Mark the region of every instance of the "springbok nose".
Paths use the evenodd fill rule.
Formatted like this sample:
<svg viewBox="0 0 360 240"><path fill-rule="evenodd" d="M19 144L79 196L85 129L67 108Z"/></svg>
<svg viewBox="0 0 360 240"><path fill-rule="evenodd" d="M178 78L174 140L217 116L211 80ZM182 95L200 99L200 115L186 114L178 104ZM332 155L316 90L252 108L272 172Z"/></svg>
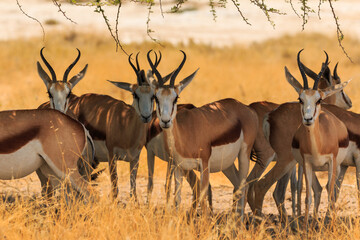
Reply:
<svg viewBox="0 0 360 240"><path fill-rule="evenodd" d="M166 125L171 121L169 120L165 121L167 120L162 120L162 122Z"/></svg>
<svg viewBox="0 0 360 240"><path fill-rule="evenodd" d="M304 118L304 120L308 122L313 120L313 117L309 117L311 118Z"/></svg>
<svg viewBox="0 0 360 240"><path fill-rule="evenodd" d="M141 114L142 119L146 121L147 122L151 120L151 116L153 116L151 114L147 116L145 116Z"/></svg>

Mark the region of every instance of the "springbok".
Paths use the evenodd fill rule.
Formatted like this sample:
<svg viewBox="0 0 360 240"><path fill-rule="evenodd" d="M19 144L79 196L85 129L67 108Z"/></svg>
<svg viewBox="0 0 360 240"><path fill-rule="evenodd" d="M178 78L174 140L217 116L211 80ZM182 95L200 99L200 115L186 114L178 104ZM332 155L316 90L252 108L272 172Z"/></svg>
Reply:
<svg viewBox="0 0 360 240"><path fill-rule="evenodd" d="M0 140L1 144L0 151L0 178L6 180L15 178L16 179L26 176L35 171L40 171L44 177L51 180L51 185L56 187L64 180L69 179L71 186L79 193L87 199L93 199L91 187L87 183L80 174L82 171L79 167L80 165L89 168L88 160L92 158L91 144L86 136L84 127L78 122L70 117L51 109L45 110L22 110L4 111L0 112ZM88 168L86 172L91 172Z"/></svg>
<svg viewBox="0 0 360 240"><path fill-rule="evenodd" d="M147 199L148 203L150 202L153 186L154 162L156 156L164 161L169 162L170 156L166 150L165 143L164 135L162 129L159 124L159 120L156 116L156 111L155 115L152 120L149 127L147 135L147 141L146 146L147 152L148 172L148 176ZM193 192L193 209L197 208L200 187L199 186L199 180L194 171L190 170L185 173L186 179L190 185ZM168 165L165 188L166 192L166 202L169 202L171 186L171 180L173 173L173 168L169 169L170 166ZM178 112L182 109L192 109L196 107L191 104L179 104L177 107ZM212 200L211 185L209 184L208 198L210 209L212 209Z"/></svg>
<svg viewBox="0 0 360 240"><path fill-rule="evenodd" d="M176 181L175 190L175 205L179 206L181 199L181 187L183 170L191 170L195 169L200 171L201 178L200 189L200 203L203 210L205 209L205 198L209 183L209 172L215 172L222 171L234 186L234 191L235 195L241 195L235 198L241 202L237 201L236 208L241 208L240 213L243 217L244 209L245 192L246 188L245 184L246 178L248 172L251 150L254 143L258 127L256 113L248 107L241 103L233 99L225 99L208 104L198 108L188 109L183 109L177 113L177 102L179 95L186 86L190 83L197 73L197 70L193 73L184 79L177 85L175 85L175 79L182 68L186 60L186 54L182 51L184 56L182 61L178 68L172 74L169 85L165 85L162 77L152 62L148 54L148 60L152 70L158 81L155 92L156 111L160 126L163 130L166 141L166 148L175 164L175 177ZM236 169L234 163L237 156L239 163L239 170Z"/></svg>
<svg viewBox="0 0 360 240"><path fill-rule="evenodd" d="M132 53L128 59L131 66L135 72L137 77L137 84L132 84L124 82L118 82L108 81L116 86L132 93L133 97L133 104L129 105L122 101L118 100L106 95L90 94L85 94L79 97L78 100L72 103L69 108L73 111L78 120L84 124L94 139L97 159L101 162L107 161L109 165L112 188L112 194L113 198L117 198L118 192L118 179L116 169L116 160L120 159L130 163L130 186L131 184L130 196L136 198L136 179L140 153L142 148L146 142L146 135L149 123L152 118L154 94L154 89L145 75L144 70L141 70L138 61L138 53L136 56L136 67L131 61ZM156 66L160 63L161 57L155 61Z"/></svg>
<svg viewBox="0 0 360 240"><path fill-rule="evenodd" d="M72 69L76 64L80 58L81 54L79 49L77 49L78 53L77 57L71 65L67 68L65 72L62 80L57 80L56 73L46 59L43 54L44 46L40 51L40 55L42 60L49 70L51 75L51 79L49 76L44 70L39 62L37 62L37 67L40 78L44 81L49 97L50 101L39 106L38 109L55 109L61 112L66 114L75 119L77 119L73 112L68 109L69 103L76 100L77 96L70 94L73 88L84 76L86 72L88 66L87 64L81 72L74 76L68 81L67 79L69 74ZM36 172L41 182L42 190L42 195L50 197L52 194L52 186L50 186L50 181L44 176L40 170L37 170ZM96 169L99 163L95 158L89 164L91 165L92 169ZM86 130L87 139L92 143L93 151L94 149L94 145L91 137ZM90 178L93 180L98 177L100 170L97 174L92 174ZM94 152L92 155L94 156Z"/></svg>
<svg viewBox="0 0 360 240"><path fill-rule="evenodd" d="M271 113L271 121L267 122L265 132L269 135L271 127L271 134L279 133L278 137L270 138L264 135L264 131L259 131L254 145L254 149L257 157L256 164L248 176L247 181L249 185L248 198L249 204L253 211L255 211L254 205L255 199L254 185L261 176L265 169L272 160L276 160L287 152L287 157L292 156L290 148L291 138L300 124L300 110L295 106L294 111L288 109L281 112L284 104L280 105L269 102L254 102L248 106L252 108L257 112L259 120L259 126L262 130L263 123L263 119L269 119L270 112L274 111L275 113ZM292 210L294 217L296 213L296 204L295 197L296 191L301 192L297 189L296 172L295 167L278 181L273 196L277 205L280 215L286 217L286 211L284 206L285 192L289 178L291 179ZM327 67L322 77L319 81L319 89L323 89L341 83L340 78L337 73L337 63L331 76L331 70ZM348 109L352 106L351 101L344 91L341 91L323 100L324 103L336 105L344 109ZM315 80L318 75L304 65L303 65L305 73ZM289 104L285 103L285 106L290 106L294 107L296 104ZM280 124L272 123L280 120L283 121ZM286 123L287 129L282 128ZM290 110L292 114L287 114ZM274 153L272 146L276 150ZM274 144L271 146L269 141ZM276 152L277 156L275 159L275 153Z"/></svg>
<svg viewBox="0 0 360 240"><path fill-rule="evenodd" d="M292 152L296 160L303 165L306 182L306 192L305 223L308 224L309 210L312 199L312 179L315 171L321 169L328 168L328 174L329 209L334 210L335 206L335 181L340 172L340 165L346 156L349 145L349 136L345 124L341 121L331 112L321 109L321 101L331 95L342 90L347 84L347 82L333 86L324 90L318 90L318 81L328 64L328 57L326 53L326 59L312 89L309 89L306 75L299 57L302 50L298 54L297 59L299 67L304 83L303 87L290 73L285 66L286 79L294 88L299 95L299 99L302 118L302 123L295 133L292 142ZM314 212L316 215L316 208Z"/></svg>
<svg viewBox="0 0 360 240"><path fill-rule="evenodd" d="M292 138L298 128L301 124L300 104L294 102L281 104L278 108L268 114L264 119L264 132L272 148L276 153L276 164L264 177L254 184L254 188L250 189L255 197L254 201L249 202L253 211L257 214L261 214L263 200L265 195L268 190L275 182L279 180L274 193L274 198L278 207L281 216L286 220L286 212L284 206L284 193L289 176L297 162L294 159L291 149ZM343 163L339 181L345 172L348 166L357 166L357 176L360 176L360 161L356 146L356 137L360 137L360 131L355 127L360 119L357 114L344 110L351 107L351 99L341 90L323 101L331 104L321 104L322 108L330 111L346 125L350 136L350 150L346 159ZM334 69L334 77L330 77L329 73L330 82L326 81L319 81L319 88L324 89L327 84L335 85L342 83L337 73L337 65ZM315 209L319 208L321 187L316 178L314 178ZM302 65L309 76L315 76L315 73L308 72L306 67Z"/></svg>

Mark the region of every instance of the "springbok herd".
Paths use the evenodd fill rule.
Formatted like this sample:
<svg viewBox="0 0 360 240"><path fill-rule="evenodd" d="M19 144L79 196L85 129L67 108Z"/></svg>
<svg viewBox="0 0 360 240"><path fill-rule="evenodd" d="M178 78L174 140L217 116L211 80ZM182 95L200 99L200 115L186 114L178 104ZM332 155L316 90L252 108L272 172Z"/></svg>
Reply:
<svg viewBox="0 0 360 240"><path fill-rule="evenodd" d="M303 86L298 82L285 66L286 79L299 95L298 101L279 104L268 102L255 102L247 106L234 99L224 99L198 107L191 104L177 105L178 97L194 78L198 70L175 85L175 81L186 60L186 55L182 50L183 60L175 70L163 77L157 69L163 55L150 51L146 54L150 69L146 72L140 68L137 53L134 64L131 54L128 60L136 75L136 84L109 81L114 85L133 94L132 106L106 95L90 93L79 96L72 94L72 89L85 75L88 66L68 80L69 73L80 58L80 50L74 62L67 68L62 79L58 80L54 71L43 55L44 47L39 53L51 76L46 73L39 62L37 62L38 73L46 86L50 101L43 104L36 110L16 110L0 112L0 179L21 178L35 171L41 182L43 196L49 197L66 178L73 189L87 201L93 201L97 194L88 183L98 175L92 172L100 162L109 162L112 198L117 198L118 193L117 160L130 162L130 194L136 201L136 180L140 152L145 145L147 152L149 181L147 201L150 201L153 187L154 156L168 162L166 181L167 202L169 198L171 176L175 175L175 206L180 205L182 180L184 175L193 190L192 211L200 205L202 211L208 211L206 197L212 210L212 200L209 173L222 171L234 186L234 210L243 218L246 199L255 215L261 215L264 196L273 183L277 182L274 198L281 216L286 220L286 212L284 206L285 190L290 178L293 199L292 206L293 215L301 215L300 199L303 172L306 179L305 222L308 218L312 197L311 187L314 193L314 215L318 210L322 188L314 172L328 170L329 213L333 210L345 172L349 166L356 166L357 184L359 191L360 164L360 115L346 110L353 105L343 89L349 82L341 83L337 71L337 63L332 74L329 68L328 54L318 74L306 67L300 60L301 49L297 56L297 63L303 79ZM265 176L260 177L271 161L276 161L275 165ZM257 163L248 175L250 158ZM314 80L313 87L309 87L307 76ZM297 182L295 167L300 162ZM200 181L194 171L200 171ZM238 157L238 168L234 165Z"/></svg>

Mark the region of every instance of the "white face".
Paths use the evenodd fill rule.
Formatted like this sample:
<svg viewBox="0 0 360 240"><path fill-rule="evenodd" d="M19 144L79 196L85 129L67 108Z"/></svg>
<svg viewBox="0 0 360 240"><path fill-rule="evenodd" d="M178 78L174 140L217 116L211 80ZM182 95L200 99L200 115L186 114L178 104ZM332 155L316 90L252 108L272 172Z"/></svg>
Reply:
<svg viewBox="0 0 360 240"><path fill-rule="evenodd" d="M305 126L311 126L315 121L318 117L321 109L321 105L322 97L318 90L307 89L307 90L302 90L299 96L299 101L301 105L302 121Z"/></svg>
<svg viewBox="0 0 360 240"><path fill-rule="evenodd" d="M172 87L166 86L167 87L162 87L157 90L155 99L157 104L156 107L156 111L159 122L161 128L166 129L171 127L173 123L173 121L176 115L177 109L178 92L179 92L176 87Z"/></svg>
<svg viewBox="0 0 360 240"><path fill-rule="evenodd" d="M154 107L154 95L155 93L154 88L147 85L137 86L137 85L132 88L133 100L133 106L143 122L146 123L150 122L152 118L152 114Z"/></svg>
<svg viewBox="0 0 360 240"><path fill-rule="evenodd" d="M50 104L51 108L55 109L64 113L66 112L68 108L69 98L71 91L71 87L69 83L61 82L58 82L51 84L48 90L48 92L50 100Z"/></svg>

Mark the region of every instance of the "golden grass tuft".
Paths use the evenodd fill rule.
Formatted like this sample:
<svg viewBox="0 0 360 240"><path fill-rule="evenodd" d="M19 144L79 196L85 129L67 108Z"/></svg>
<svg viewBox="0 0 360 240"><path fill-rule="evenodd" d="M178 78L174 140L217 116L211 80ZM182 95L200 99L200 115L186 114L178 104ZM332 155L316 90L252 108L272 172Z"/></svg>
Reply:
<svg viewBox="0 0 360 240"><path fill-rule="evenodd" d="M228 213L231 201L231 189L227 180L219 174L211 175L211 183L219 189L218 193L230 192L225 203L216 207L215 216L210 218L200 217L195 222L189 222L186 211L190 206L190 194L183 194L183 202L179 212L167 208L162 194L149 208L143 204L145 200L146 184L138 184L140 206L128 201L129 189L129 163L119 163L120 203L112 203L108 198L110 182L106 173L99 177L97 189L101 192L99 202L87 204L75 203L69 208L61 198L51 206L44 209L45 202L39 196L39 184L34 176L24 180L2 181L1 192L16 198L9 202L4 201L0 203L0 238L14 239L195 239L235 238L240 239L268 239L273 238L296 239L305 237L303 232L293 232L273 221L272 216L258 226L250 225L246 231L244 226L235 222ZM291 72L301 80L296 63L296 54L300 49L305 48L302 57L304 63L313 70L318 71L324 58L323 49L329 53L332 69L339 60L338 72L343 81L352 78L352 82L347 86L346 91L353 101L353 111L360 112L360 100L357 96L360 57L359 41L348 39L346 48L356 63L351 64L338 47L336 38L330 38L317 34L288 36L246 46L239 46L219 48L191 43L187 46L165 44L165 49L154 43L131 44L124 46L128 52L140 52L140 63L143 68L148 69L146 54L149 49L161 50L164 56L159 68L164 75L170 72L180 64L182 56L178 49L184 50L189 58L177 79L183 78L199 67L198 75L182 94L179 103L193 103L197 106L223 98L233 97L247 104L264 100L278 102L295 101L297 97L295 92L286 81L284 75L284 65L288 66ZM48 34L44 54L55 70L60 80L66 68L76 57L76 47L82 51L82 57L69 76L76 74L88 63L89 67L86 76L74 89L74 94L93 93L106 94L131 103L131 94L116 88L105 80L135 82L135 76L128 63L127 56L120 52L116 53L114 43L109 37L71 33L54 33ZM48 99L45 86L37 74L36 61L40 61L39 51L43 45L42 40L36 39L4 41L0 42L0 110L35 108ZM319 224L320 230L310 230L308 237L317 239L336 238L358 239L360 234L360 220L353 215L350 221L338 218L333 228ZM142 152L138 181L147 182L146 154ZM158 180L154 184L164 184L165 164L157 161L155 171ZM271 199L266 205L275 205ZM344 181L353 183L353 173L350 180ZM214 200L218 199L219 195L214 195Z"/></svg>

